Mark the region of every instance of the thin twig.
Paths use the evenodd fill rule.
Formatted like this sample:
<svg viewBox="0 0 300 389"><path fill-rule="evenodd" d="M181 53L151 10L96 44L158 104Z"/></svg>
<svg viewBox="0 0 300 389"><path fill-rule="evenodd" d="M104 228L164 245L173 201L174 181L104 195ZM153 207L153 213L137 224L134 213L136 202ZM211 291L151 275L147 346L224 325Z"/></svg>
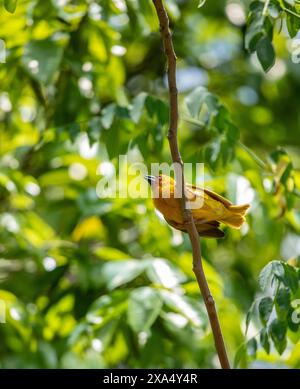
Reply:
<svg viewBox="0 0 300 389"><path fill-rule="evenodd" d="M282 9L288 13L289 13L297 18L299 18L300 20L300 15L293 11L288 8L287 8L283 6L281 6Z"/></svg>
<svg viewBox="0 0 300 389"><path fill-rule="evenodd" d="M270 3L270 0L265 0L264 8L263 9L262 14L264 17L267 16L268 12L268 8Z"/></svg>
<svg viewBox="0 0 300 389"><path fill-rule="evenodd" d="M181 185L180 191L181 195L181 200L182 212L185 225L187 231L191 242L193 257L193 270L197 280L207 310L214 338L216 348L222 369L229 369L230 367L220 326L215 306L214 300L211 294L204 272L202 263L201 248L198 233L190 209L186 207L185 187L183 167L183 162L179 150L177 138L178 121L179 117L178 112L178 96L176 80L176 56L169 27L169 21L168 16L163 4L162 0L153 0L159 21L161 35L167 60L168 68L167 74L168 74L169 97L170 105L170 119L168 137L173 163L180 167L180 171L179 178L175 171L176 179Z"/></svg>

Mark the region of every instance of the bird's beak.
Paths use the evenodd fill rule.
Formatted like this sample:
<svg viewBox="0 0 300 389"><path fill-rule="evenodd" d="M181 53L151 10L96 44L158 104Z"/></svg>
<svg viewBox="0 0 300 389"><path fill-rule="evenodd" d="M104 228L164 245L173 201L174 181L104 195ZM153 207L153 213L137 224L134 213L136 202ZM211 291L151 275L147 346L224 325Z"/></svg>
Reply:
<svg viewBox="0 0 300 389"><path fill-rule="evenodd" d="M148 183L151 185L155 182L156 178L156 177L151 175L147 175L143 177L148 181Z"/></svg>

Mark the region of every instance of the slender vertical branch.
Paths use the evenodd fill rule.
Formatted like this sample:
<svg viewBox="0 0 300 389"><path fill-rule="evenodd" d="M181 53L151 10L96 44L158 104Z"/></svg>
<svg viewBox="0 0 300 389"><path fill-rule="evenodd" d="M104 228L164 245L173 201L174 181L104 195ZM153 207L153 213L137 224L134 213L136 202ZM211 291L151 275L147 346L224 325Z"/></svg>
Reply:
<svg viewBox="0 0 300 389"><path fill-rule="evenodd" d="M269 6L270 0L265 0L264 8L263 9L262 14L264 17L267 16L268 12L268 8Z"/></svg>
<svg viewBox="0 0 300 389"><path fill-rule="evenodd" d="M180 190L181 196L181 205L184 222L191 242L193 257L193 270L203 297L209 318L214 338L216 348L222 369L229 369L230 367L220 326L215 306L214 300L211 294L205 275L203 268L200 243L198 233L190 209L186 206L184 174L183 167L183 162L179 150L177 136L179 115L178 114L178 96L176 80L176 56L173 45L171 34L169 27L169 21L168 16L163 4L162 0L153 0L159 21L161 35L167 60L168 69L167 73L168 77L170 112L168 139L173 163L180 167L179 177L175 169L176 180L181 186Z"/></svg>

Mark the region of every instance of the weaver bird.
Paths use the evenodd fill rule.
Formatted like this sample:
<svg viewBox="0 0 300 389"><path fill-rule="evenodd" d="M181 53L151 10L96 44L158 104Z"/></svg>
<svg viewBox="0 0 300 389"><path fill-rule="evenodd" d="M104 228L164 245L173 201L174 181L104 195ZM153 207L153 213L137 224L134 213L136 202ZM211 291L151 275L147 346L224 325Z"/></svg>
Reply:
<svg viewBox="0 0 300 389"><path fill-rule="evenodd" d="M224 232L218 228L221 222L233 228L239 229L244 222L246 212L250 204L238 205L234 205L228 200L214 192L207 189L188 184L185 184L185 196L187 201L190 202L190 207L199 236L218 238L224 237ZM172 178L166 175L154 176L147 175L145 178L149 183L154 194L153 201L155 208L161 212L168 224L177 229L186 232L182 213L180 197L175 196L176 184Z"/></svg>

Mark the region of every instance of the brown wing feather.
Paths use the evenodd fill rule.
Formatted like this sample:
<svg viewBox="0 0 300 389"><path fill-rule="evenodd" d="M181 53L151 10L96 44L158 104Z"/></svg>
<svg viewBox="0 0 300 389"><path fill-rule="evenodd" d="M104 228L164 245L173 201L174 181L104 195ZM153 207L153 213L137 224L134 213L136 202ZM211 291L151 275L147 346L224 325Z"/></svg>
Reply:
<svg viewBox="0 0 300 389"><path fill-rule="evenodd" d="M186 198L188 201L192 201L196 199L196 195L191 189L188 184L187 186L186 184L185 193Z"/></svg>
<svg viewBox="0 0 300 389"><path fill-rule="evenodd" d="M210 221L203 222L203 220L199 219L194 219L195 225L198 226L203 225L203 224L207 225L211 227L218 227L220 226L220 222L212 220Z"/></svg>
<svg viewBox="0 0 300 389"><path fill-rule="evenodd" d="M186 231L183 225L175 222L175 221L170 220L172 219L167 219L165 216L165 219L169 225L170 225L174 228L184 232L186 232Z"/></svg>
<svg viewBox="0 0 300 389"><path fill-rule="evenodd" d="M219 222L215 221L211 221L209 222L200 224L196 223L195 222L196 226L199 236L217 238L223 238L225 235L223 231L217 228L220 224ZM184 225L175 222L169 219L165 218L165 219L169 225L170 225L174 228L179 230L183 232L186 232Z"/></svg>
<svg viewBox="0 0 300 389"><path fill-rule="evenodd" d="M187 188L191 190L198 190L203 191L209 196L217 201L221 202L223 204L227 207L231 206L232 204L230 201L218 194L214 192L204 188L205 189L196 186L194 185L186 184Z"/></svg>

